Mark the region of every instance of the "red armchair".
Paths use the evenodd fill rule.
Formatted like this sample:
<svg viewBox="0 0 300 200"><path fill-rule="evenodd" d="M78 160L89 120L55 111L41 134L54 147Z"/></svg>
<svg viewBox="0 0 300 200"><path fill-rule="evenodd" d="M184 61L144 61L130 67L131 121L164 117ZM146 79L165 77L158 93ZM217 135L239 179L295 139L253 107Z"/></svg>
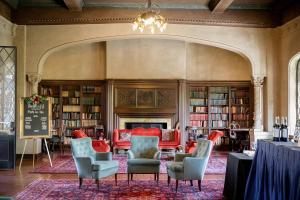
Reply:
<svg viewBox="0 0 300 200"><path fill-rule="evenodd" d="M110 152L110 146L103 140L93 140L92 142L92 146L95 151L98 152ZM85 131L79 130L75 130L72 132L72 136L76 138L80 138L89 137L83 132Z"/></svg>
<svg viewBox="0 0 300 200"><path fill-rule="evenodd" d="M209 135L207 139L212 141L214 145L219 138L223 136L224 136L224 132L223 131L215 130L213 131L212 131ZM185 151L187 152L185 153L191 153L195 150L197 142L195 141L189 141L190 142L187 142Z"/></svg>

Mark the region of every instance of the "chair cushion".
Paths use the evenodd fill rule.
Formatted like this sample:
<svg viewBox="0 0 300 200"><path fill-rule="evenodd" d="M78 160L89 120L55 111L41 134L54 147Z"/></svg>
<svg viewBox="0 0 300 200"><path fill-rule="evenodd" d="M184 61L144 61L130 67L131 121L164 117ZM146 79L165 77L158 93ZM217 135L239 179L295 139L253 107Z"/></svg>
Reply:
<svg viewBox="0 0 300 200"><path fill-rule="evenodd" d="M110 161L94 161L93 166L93 170L96 171L109 169L117 167L119 167L119 162L114 160Z"/></svg>
<svg viewBox="0 0 300 200"><path fill-rule="evenodd" d="M175 140L174 131L173 129L162 129L162 139L160 140L165 141L173 141Z"/></svg>
<svg viewBox="0 0 300 200"><path fill-rule="evenodd" d="M72 132L72 136L76 138L83 138L88 137L83 130L75 130Z"/></svg>
<svg viewBox="0 0 300 200"><path fill-rule="evenodd" d="M130 159L126 162L129 164L136 165L160 165L160 160L150 159Z"/></svg>
<svg viewBox="0 0 300 200"><path fill-rule="evenodd" d="M168 169L169 169L175 172L183 172L183 162L169 162L166 164L167 168Z"/></svg>
<svg viewBox="0 0 300 200"><path fill-rule="evenodd" d="M121 132L120 135L119 141L130 141L131 137L131 132Z"/></svg>

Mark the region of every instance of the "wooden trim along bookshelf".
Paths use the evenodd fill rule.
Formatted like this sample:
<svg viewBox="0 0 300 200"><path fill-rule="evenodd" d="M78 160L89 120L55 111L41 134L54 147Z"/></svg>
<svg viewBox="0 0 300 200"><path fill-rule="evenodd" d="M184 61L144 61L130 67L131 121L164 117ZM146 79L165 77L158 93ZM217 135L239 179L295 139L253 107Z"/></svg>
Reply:
<svg viewBox="0 0 300 200"><path fill-rule="evenodd" d="M76 129L83 129L87 135L98 140L99 137L106 138L105 129L105 82L96 80L60 81L48 80L46 81L41 81L39 85L39 94L45 96L51 97L52 101L52 121L53 129L62 129L63 124L65 127L65 144L69 144L71 132Z"/></svg>
<svg viewBox="0 0 300 200"><path fill-rule="evenodd" d="M213 130L219 130L224 131L224 137L222 137L222 144L229 145L230 143L230 135L232 129L236 128L245 130L246 129L250 130L253 125L253 89L250 81L222 82L204 82L188 81L187 98L188 109L187 124L187 129L193 132L192 136L208 135ZM188 140L192 140L189 133Z"/></svg>

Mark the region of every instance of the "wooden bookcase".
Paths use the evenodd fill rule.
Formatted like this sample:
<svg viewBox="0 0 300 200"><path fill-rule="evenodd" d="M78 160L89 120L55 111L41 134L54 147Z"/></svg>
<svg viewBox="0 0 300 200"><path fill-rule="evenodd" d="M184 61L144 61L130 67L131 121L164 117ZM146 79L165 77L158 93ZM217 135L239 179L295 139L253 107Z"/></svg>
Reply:
<svg viewBox="0 0 300 200"><path fill-rule="evenodd" d="M187 126L188 131L194 135L208 135L213 130L220 130L224 131L225 135L222 139L222 144L229 144L229 135L232 130L231 124L234 123L239 124L237 129L244 130L252 129L253 123L253 93L251 83L250 81L230 82L198 82L190 81L188 84L188 106L189 110L187 118L188 120Z"/></svg>
<svg viewBox="0 0 300 200"><path fill-rule="evenodd" d="M87 135L93 138L106 138L105 129L105 85L104 81L52 81L48 80L46 81L41 81L39 85L39 94L45 96L51 97L52 105L52 124L54 129L61 128L64 124L66 128L65 134L66 138L65 143L69 143L69 138L73 130L79 129L83 129Z"/></svg>

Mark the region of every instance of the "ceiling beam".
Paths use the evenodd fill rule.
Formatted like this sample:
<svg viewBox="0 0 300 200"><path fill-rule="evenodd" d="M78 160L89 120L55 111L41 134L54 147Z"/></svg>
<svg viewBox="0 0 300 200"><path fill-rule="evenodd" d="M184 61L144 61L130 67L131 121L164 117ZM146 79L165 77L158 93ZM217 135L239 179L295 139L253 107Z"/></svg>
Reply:
<svg viewBox="0 0 300 200"><path fill-rule="evenodd" d="M84 0L64 0L64 2L70 11L82 11L83 1Z"/></svg>
<svg viewBox="0 0 300 200"><path fill-rule="evenodd" d="M225 11L231 4L234 0L210 0L209 4L209 8L212 12L213 13L221 13L225 12Z"/></svg>

